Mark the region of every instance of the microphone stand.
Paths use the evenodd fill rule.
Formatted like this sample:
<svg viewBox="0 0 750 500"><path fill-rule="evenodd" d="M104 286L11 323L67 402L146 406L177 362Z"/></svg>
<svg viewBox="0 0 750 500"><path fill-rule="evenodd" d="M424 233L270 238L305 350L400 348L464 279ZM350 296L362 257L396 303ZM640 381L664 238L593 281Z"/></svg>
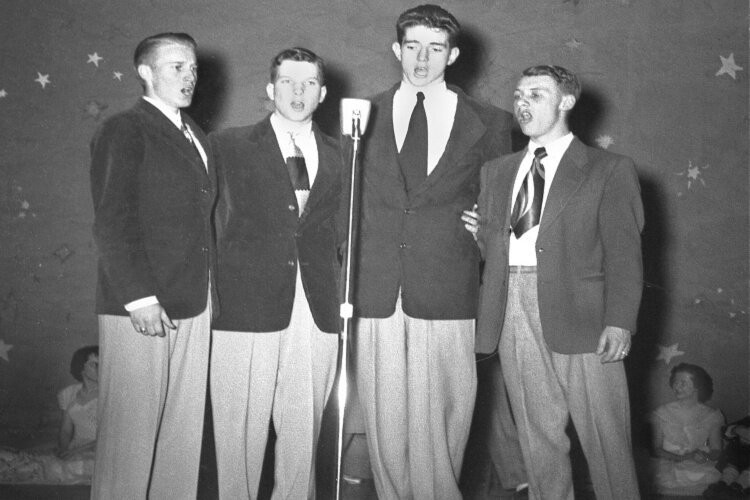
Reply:
<svg viewBox="0 0 750 500"><path fill-rule="evenodd" d="M338 431L336 485L336 500L340 500L342 475L344 420L348 391L348 340L349 330L353 316L353 306L350 301L352 249L353 245L352 236L354 221L354 208L356 169L358 151L361 138L360 123L360 114L359 110L354 110L352 116L352 126L353 152L352 152L348 218L348 222L344 276L344 301L340 306L340 316L343 320L343 326L341 337L340 356L339 360L340 366L337 395L338 407Z"/></svg>

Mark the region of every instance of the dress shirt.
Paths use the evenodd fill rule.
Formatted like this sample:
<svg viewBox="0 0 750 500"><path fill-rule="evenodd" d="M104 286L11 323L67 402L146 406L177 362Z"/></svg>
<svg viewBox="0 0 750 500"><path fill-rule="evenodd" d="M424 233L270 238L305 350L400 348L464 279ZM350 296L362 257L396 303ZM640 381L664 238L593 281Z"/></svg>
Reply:
<svg viewBox="0 0 750 500"><path fill-rule="evenodd" d="M408 129L411 114L417 101L416 92L423 92L425 96L424 105L428 126L428 149L427 176L432 172L442 156L444 152L453 126L457 104L457 97L456 93L448 89L444 81L436 82L425 87L415 87L407 82L402 81L393 98L393 127L398 150L402 148Z"/></svg>
<svg viewBox="0 0 750 500"><path fill-rule="evenodd" d="M547 200L547 196L557 170L560 161L573 139L574 135L570 132L564 136L559 138L544 146L547 156L540 161L544 167L545 177L544 192L540 222L544 217L544 209ZM516 238L515 234L511 232L509 248L509 265L536 266L536 242L539 230L539 224L525 232L520 238ZM513 204L524 180L532 166L535 150L542 146L530 140L527 150L516 175L512 195ZM533 199L532 193L532 199L528 201L530 205Z"/></svg>
<svg viewBox="0 0 750 500"><path fill-rule="evenodd" d="M317 145L313 131L311 121L300 126L291 127L281 118L274 112L270 118L270 122L274 131L281 152L284 159L294 156L294 146L291 141L290 137L290 133L294 136L294 140L296 144L302 152L305 160L305 165L307 170L310 188L312 189L317 172L319 162Z"/></svg>

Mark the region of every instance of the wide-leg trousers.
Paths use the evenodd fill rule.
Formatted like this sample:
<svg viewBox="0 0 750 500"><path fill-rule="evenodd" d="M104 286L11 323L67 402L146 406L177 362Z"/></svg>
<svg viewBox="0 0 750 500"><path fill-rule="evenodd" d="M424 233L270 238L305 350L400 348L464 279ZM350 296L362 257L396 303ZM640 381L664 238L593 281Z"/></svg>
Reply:
<svg viewBox="0 0 750 500"><path fill-rule="evenodd" d="M167 329L165 337L145 336L135 331L128 316L99 315L99 344L100 352L97 444L95 467L90 498L97 500L121 500L196 498L203 428L210 342L210 305L205 311L194 318L175 320L177 330Z"/></svg>
<svg viewBox="0 0 750 500"><path fill-rule="evenodd" d="M220 499L232 500L257 498L271 419L277 436L275 448L275 481L273 498L296 500L315 497L315 456L321 425L322 414L334 382L337 362L338 335L322 332L315 324L298 275L291 320L287 328L281 331L257 333L214 330L211 355L210 382Z"/></svg>
<svg viewBox="0 0 750 500"><path fill-rule="evenodd" d="M357 383L364 419L371 463L378 497L382 500L422 500L461 499L458 483L473 412L477 384L474 348L475 320L426 320L412 318L403 313L399 299L393 316L384 319L362 318L357 321L355 336Z"/></svg>
<svg viewBox="0 0 750 500"><path fill-rule="evenodd" d="M551 352L544 340L539 314L536 272L510 272L505 319L499 346L503 372L517 426L528 477L530 499L559 500L573 500L572 472L569 457L570 443L564 429L571 418L584 451L597 500L628 500L640 498L632 455L629 399L623 362L602 364L598 355L591 353L568 355Z"/></svg>

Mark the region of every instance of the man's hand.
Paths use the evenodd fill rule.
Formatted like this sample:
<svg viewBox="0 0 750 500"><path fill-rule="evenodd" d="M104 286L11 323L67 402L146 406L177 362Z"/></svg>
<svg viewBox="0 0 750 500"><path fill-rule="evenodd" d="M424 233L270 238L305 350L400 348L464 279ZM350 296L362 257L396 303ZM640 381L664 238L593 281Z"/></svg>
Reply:
<svg viewBox="0 0 750 500"><path fill-rule="evenodd" d="M479 228L480 222L480 217L477 211L476 211L478 207L476 203L471 210L464 210L461 218L465 223L465 228L471 233L475 240L477 239L477 233Z"/></svg>
<svg viewBox="0 0 750 500"><path fill-rule="evenodd" d="M603 331L600 337L596 352L600 357L601 363L607 363L621 361L626 357L630 350L631 346L631 332L622 328L610 326L606 326Z"/></svg>
<svg viewBox="0 0 750 500"><path fill-rule="evenodd" d="M165 328L175 330L177 327L168 316L163 307L159 304L155 304L133 310L129 313L132 324L135 330L143 335L152 336L164 337L166 333Z"/></svg>

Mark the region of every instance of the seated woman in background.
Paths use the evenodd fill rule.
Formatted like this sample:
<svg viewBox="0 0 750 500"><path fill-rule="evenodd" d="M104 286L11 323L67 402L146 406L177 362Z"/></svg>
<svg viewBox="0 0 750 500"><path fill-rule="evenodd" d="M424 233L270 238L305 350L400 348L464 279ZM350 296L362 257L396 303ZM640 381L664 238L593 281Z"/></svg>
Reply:
<svg viewBox="0 0 750 500"><path fill-rule="evenodd" d="M53 452L29 452L6 449L0 449L0 483L17 483L72 484L89 483L93 470L97 423L98 373L98 346L89 346L76 350L71 360L70 372L80 382L65 388L58 393L58 403L62 411L62 418L57 449Z"/></svg>
<svg viewBox="0 0 750 500"><path fill-rule="evenodd" d="M721 431L724 421L721 411L703 404L710 399L713 391L713 381L705 370L699 366L686 363L681 363L672 369L669 382L677 400L661 406L652 413L651 418L653 433L653 452L655 456L656 488L661 494L688 495L700 495L707 485L717 480L720 475L714 465L721 451L722 442Z"/></svg>

